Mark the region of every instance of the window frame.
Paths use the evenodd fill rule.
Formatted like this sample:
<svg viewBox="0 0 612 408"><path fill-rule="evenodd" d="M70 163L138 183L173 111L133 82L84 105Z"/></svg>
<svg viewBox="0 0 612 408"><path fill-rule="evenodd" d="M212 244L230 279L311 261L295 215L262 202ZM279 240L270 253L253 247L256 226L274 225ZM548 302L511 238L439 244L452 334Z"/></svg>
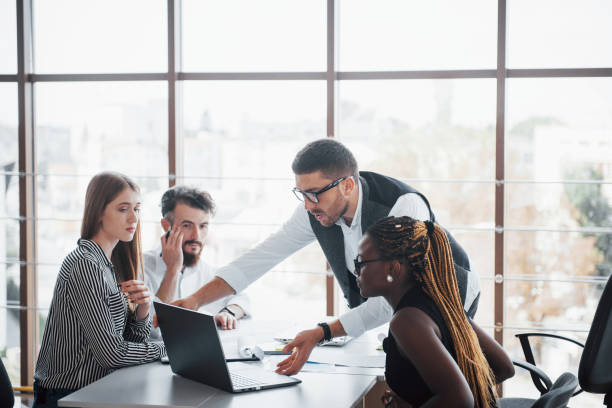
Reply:
<svg viewBox="0 0 612 408"><path fill-rule="evenodd" d="M495 221L491 231L495 232L494 255L494 274L482 275L481 279L494 280L494 335L497 341L503 344L504 328L504 279L519 280L526 277L504 275L504 231L513 229L505 225L505 184L524 183L526 180L506 180L505 157L506 87L508 78L601 77L612 78L612 68L507 69L507 0L497 0L497 60L495 69L404 71L382 71L342 72L337 69L339 42L337 25L340 0L326 0L326 70L319 72L241 72L237 73L181 72L181 0L167 0L168 66L166 72L152 73L56 74L37 74L33 72L33 35L32 0L16 0L18 73L14 75L0 75L0 82L16 83L18 90L18 123L19 163L17 172L3 172L19 177L19 224L20 303L21 385L32 385L38 335L37 320L37 271L36 234L37 222L36 199L36 180L38 175L35 158L36 144L33 85L37 82L94 81L162 81L168 85L168 187L173 186L182 175L182 161L180 115L180 87L183 82L194 80L225 80L229 81L252 80L326 80L326 100L321 102L326 104L326 137L334 137L337 124L337 88L340 81L383 79L431 79L496 78L495 179L483 181L494 185ZM328 315L336 315L339 309L333 274L326 264L326 310ZM612 180L603 180L601 184L611 184ZM15 261L3 260L7 264ZM459 183L467 180L453 180Z"/></svg>

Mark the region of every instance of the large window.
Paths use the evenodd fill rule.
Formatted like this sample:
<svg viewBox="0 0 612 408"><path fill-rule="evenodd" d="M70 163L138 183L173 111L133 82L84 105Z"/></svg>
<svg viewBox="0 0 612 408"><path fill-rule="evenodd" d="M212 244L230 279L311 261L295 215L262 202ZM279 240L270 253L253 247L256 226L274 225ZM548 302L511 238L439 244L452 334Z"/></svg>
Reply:
<svg viewBox="0 0 612 408"><path fill-rule="evenodd" d="M44 331L44 324L51 301L56 277L63 259L75 246L80 233L80 226L87 185L92 175L105 170L117 171L130 175L140 185L143 204L143 246L147 248L156 244L160 233L158 226L159 199L167 186L167 93L163 83L159 82L80 82L76 83L55 82L35 84L36 112L35 122L37 170L37 258L38 298L40 333Z"/></svg>
<svg viewBox="0 0 612 408"><path fill-rule="evenodd" d="M204 256L211 265L226 264L277 229L300 203L289 192L294 183L290 168L295 153L307 142L323 137L325 130L325 83L321 81L191 81L183 83L183 175L178 182L203 187L212 194L218 204L217 213L210 231L210 238ZM274 316L293 319L295 315L316 320L325 314L325 263L323 255L317 244L312 244L276 267L246 290L252 301L253 313L260 316Z"/></svg>
<svg viewBox="0 0 612 408"><path fill-rule="evenodd" d="M477 320L517 358L521 355L514 334L529 330L552 331L584 340L605 280L612 272L612 58L609 45L611 6L603 0L547 2L470 0L459 5L449 0L414 3L387 0L374 3L350 0L223 2L190 0L84 3L74 0L43 1L0 3L0 192L0 352L14 382L29 383L61 259L74 247L79 234L85 187L93 174L106 170L125 172L143 188L144 249L158 246L161 194L174 183L198 186L210 191L218 206L203 257L214 267L226 264L275 231L300 203L289 192L295 181L289 166L296 152L307 142L326 136L336 137L353 150L362 168L402 179L428 196L438 219L464 245L481 280L482 295ZM325 258L316 242L288 258L247 289L257 316L318 319L328 311L338 314L345 308L343 298L326 274ZM536 346L537 358L556 375L577 363L580 351L561 347L562 357L549 356L543 343ZM530 378L521 372L506 387L509 395L525 395ZM575 404L587 407L601 400L582 394ZM33 252L24 247L30 226L34 226ZM32 346L21 350L20 339L35 337ZM36 180L31 190L20 186L28 177ZM38 294L35 302L19 297L21 293ZM33 308L38 312L33 322L24 312ZM28 122L18 124L18 111ZM14 18L22 10L23 22Z"/></svg>
<svg viewBox="0 0 612 408"><path fill-rule="evenodd" d="M17 88L14 83L0 83L0 143L3 147L0 151L0 298L0 356L14 379L18 380L18 375L20 368L20 333L19 306L20 296L19 289L20 285L19 264L19 202L17 173L18 151L17 122Z"/></svg>
<svg viewBox="0 0 612 408"><path fill-rule="evenodd" d="M99 73L122 72L161 72L167 69L167 7L165 0L135 0L127 2L119 0L110 0L102 2L84 2L76 0L34 0L34 67L36 73Z"/></svg>
<svg viewBox="0 0 612 408"><path fill-rule="evenodd" d="M534 2L523 0L508 0L507 19L509 23L508 38L508 67L513 68L595 68L612 66L612 51L609 40L612 35L612 26L610 22L612 15L612 4L605 0L564 1L542 0Z"/></svg>
<svg viewBox="0 0 612 408"><path fill-rule="evenodd" d="M17 71L17 62L16 19L15 2L11 1L2 1L0 4L0 54L3 58L0 58L0 74L15 74Z"/></svg>
<svg viewBox="0 0 612 408"><path fill-rule="evenodd" d="M506 198L505 323L511 329L506 331L506 344L515 341L511 336L526 329L546 330L585 341L588 322L592 319L605 280L612 272L612 156L612 80L608 78L523 78L508 80L508 113L506 139L506 172L509 179ZM537 348L542 359L549 365L553 375L559 375L570 366L577 367L580 355L580 349L562 345L556 357L547 352L551 346L558 351L559 345L538 343Z"/></svg>
<svg viewBox="0 0 612 408"><path fill-rule="evenodd" d="M484 278L492 280L494 276L493 250L495 153L495 83L494 79L416 80L343 81L339 84L338 136L355 154L361 169L379 172L404 180L427 196L439 222L451 229L470 255L473 268ZM493 297L489 296L480 303L479 320L488 325L493 325Z"/></svg>
<svg viewBox="0 0 612 408"><path fill-rule="evenodd" d="M300 0L261 0L254 2L247 0L235 0L226 2L194 0L182 0L182 16L183 70L189 72L230 72L319 71L325 70L326 24L325 2L321 0L304 1Z"/></svg>
<svg viewBox="0 0 612 408"><path fill-rule="evenodd" d="M405 2L394 0L384 0L373 3L366 0L344 0L339 2L339 67L341 71L385 71L496 68L496 29L497 5L495 1L481 0L473 0L458 2L451 0L432 0L425 2Z"/></svg>

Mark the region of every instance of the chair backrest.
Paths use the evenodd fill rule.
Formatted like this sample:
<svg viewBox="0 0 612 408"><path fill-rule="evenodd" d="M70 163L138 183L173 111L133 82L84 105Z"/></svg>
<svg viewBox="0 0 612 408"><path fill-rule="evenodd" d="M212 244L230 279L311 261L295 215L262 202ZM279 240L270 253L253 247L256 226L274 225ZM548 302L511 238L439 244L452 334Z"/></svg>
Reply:
<svg viewBox="0 0 612 408"><path fill-rule="evenodd" d="M530 408L565 408L567 405L574 391L578 385L578 381L575 375L566 371L554 382L550 390L539 398Z"/></svg>
<svg viewBox="0 0 612 408"><path fill-rule="evenodd" d="M9 377L4 365L0 358L0 406L5 407L12 408L14 405L14 396L13 391Z"/></svg>
<svg viewBox="0 0 612 408"><path fill-rule="evenodd" d="M607 394L612 393L612 315L611 311L612 307L612 278L609 278L599 302L585 345L581 358L578 373L578 377L581 388L588 392L594 393Z"/></svg>

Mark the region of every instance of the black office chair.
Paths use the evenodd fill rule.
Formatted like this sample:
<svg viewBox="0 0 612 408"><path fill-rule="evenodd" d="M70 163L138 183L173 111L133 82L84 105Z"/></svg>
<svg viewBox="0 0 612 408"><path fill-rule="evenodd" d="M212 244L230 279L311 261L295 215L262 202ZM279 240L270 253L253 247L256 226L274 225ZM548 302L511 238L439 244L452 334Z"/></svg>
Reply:
<svg viewBox="0 0 612 408"><path fill-rule="evenodd" d="M5 407L12 408L14 405L14 396L13 391L9 377L4 365L0 358L0 407Z"/></svg>
<svg viewBox="0 0 612 408"><path fill-rule="evenodd" d="M502 398L497 401L499 408L565 408L578 385L578 380L575 375L568 372L563 373L553 384L545 373L537 367L529 363L513 360L514 365L528 370L532 376L537 376L545 385L548 390L537 399L519 398Z"/></svg>
<svg viewBox="0 0 612 408"><path fill-rule="evenodd" d="M565 340L584 348L580 361L578 372L578 377L580 388L574 394L575 396L584 390L590 393L605 394L604 405L608 406L612 400L612 281L609 277L601 297L585 344L563 336L541 333L531 333L517 334L527 361L535 366L535 361L529 340L530 337L545 337ZM531 372L531 376L534 384L541 393L548 392L549 388L543 381L541 377Z"/></svg>

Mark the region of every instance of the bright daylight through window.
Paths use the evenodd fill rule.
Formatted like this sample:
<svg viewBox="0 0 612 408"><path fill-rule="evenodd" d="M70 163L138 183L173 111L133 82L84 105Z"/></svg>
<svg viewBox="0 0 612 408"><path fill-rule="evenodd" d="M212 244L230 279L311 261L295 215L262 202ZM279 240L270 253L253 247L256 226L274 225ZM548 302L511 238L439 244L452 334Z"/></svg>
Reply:
<svg viewBox="0 0 612 408"><path fill-rule="evenodd" d="M353 151L361 168L401 179L427 195L439 221L463 244L481 281L482 294L476 321L503 343L513 358L523 358L515 333L543 330L584 341L605 281L612 273L612 46L612 4L599 0L573 2L508 0L432 1L425 2L334 0L199 1L175 0L175 20L168 21L168 3L163 0L84 2L73 0L34 0L24 26L33 30L30 44L18 44L15 1L0 1L0 334L0 355L14 383L26 383L41 341L60 264L79 237L85 189L92 175L104 170L120 171L132 177L142 188L143 250L159 246L160 195L173 183L199 187L210 192L218 207L202 257L212 266L225 265L282 226L299 203L290 191L296 185L290 165L297 151L312 140L329 136L337 138ZM347 309L341 291L328 277L324 254L316 241L279 264L248 288L254 314L319 321L330 309L337 315ZM578 364L581 350L541 341L536 346L536 358L554 378ZM508 395L537 395L527 374L517 371L517 377L505 385ZM28 141L33 147L33 167L20 173L19 146ZM34 251L27 256L21 242L27 221L35 223ZM32 101L20 102L19 76L29 73ZM599 406L601 399L583 393L573 401L577 407ZM505 4L506 38L498 38L498 4ZM30 49L33 68L19 68L20 50ZM19 107L34 124L19 134ZM20 191L20 181L29 177L35 181L33 191ZM27 220L19 203L31 203L35 219ZM35 337L31 350L22 348L21 340L30 333ZM498 66L499 44L505 45L505 61ZM35 282L23 280L24 270L35 271ZM37 294L35 303L27 304L21 293ZM23 317L32 307L36 312L35 323Z"/></svg>

